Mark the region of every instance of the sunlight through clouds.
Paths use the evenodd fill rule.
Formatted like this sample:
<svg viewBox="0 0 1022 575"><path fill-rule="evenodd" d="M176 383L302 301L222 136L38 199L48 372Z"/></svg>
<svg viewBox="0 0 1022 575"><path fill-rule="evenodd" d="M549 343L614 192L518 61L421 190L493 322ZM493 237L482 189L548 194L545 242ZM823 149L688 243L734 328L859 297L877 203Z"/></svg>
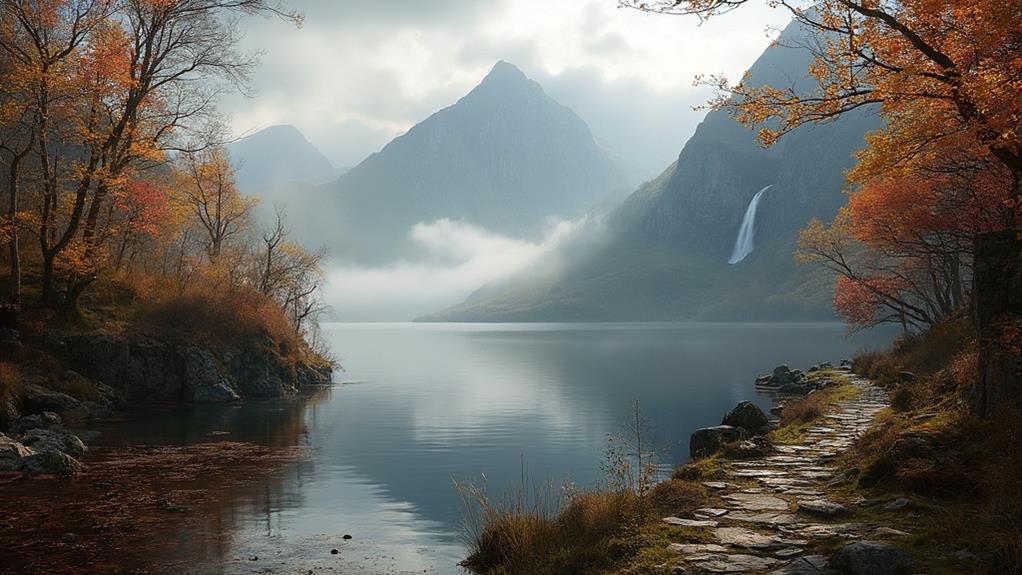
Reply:
<svg viewBox="0 0 1022 575"><path fill-rule="evenodd" d="M351 166L432 113L453 103L477 84L497 60L504 59L517 65L563 104L580 111L602 146L635 165L643 177L653 176L674 157L703 114L690 110L707 99L707 91L692 86L693 77L701 73L741 74L767 45L766 28L786 24L785 13L759 4L701 25L694 19L656 16L619 8L614 0L573 1L527 0L484 2L408 2L393 0L368 4L346 0L295 3L307 15L303 29L294 29L272 19L245 22L248 48L263 48L262 65L252 80L259 96L251 100L235 96L223 102L236 134L282 123L294 124L338 166ZM643 111L634 130L620 129L620 112L627 109Z"/></svg>

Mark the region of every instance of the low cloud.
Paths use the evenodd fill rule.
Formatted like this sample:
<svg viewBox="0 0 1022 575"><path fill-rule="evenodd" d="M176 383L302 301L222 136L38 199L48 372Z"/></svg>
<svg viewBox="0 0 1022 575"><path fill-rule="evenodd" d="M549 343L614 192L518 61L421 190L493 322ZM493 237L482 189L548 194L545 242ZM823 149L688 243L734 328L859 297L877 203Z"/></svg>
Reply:
<svg viewBox="0 0 1022 575"><path fill-rule="evenodd" d="M583 228L585 222L560 221L551 224L542 241L532 242L507 237L466 222L442 219L433 222L416 224L410 231L410 237L428 255L419 261L404 261L381 267L336 266L328 270L325 297L338 319L351 320L402 321L442 309L461 301L480 286L512 277L538 263Z"/></svg>

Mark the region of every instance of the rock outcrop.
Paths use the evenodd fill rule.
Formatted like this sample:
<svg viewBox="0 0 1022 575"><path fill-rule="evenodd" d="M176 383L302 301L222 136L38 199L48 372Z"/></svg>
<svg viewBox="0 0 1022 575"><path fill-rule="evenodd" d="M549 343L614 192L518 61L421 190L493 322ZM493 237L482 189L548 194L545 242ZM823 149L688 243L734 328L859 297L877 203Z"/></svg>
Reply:
<svg viewBox="0 0 1022 575"><path fill-rule="evenodd" d="M46 412L64 414L79 408L80 402L76 399L67 394L45 388L39 385L33 384L26 387L21 403L23 413L38 414Z"/></svg>
<svg viewBox="0 0 1022 575"><path fill-rule="evenodd" d="M40 475L70 476L82 470L84 466L77 458L84 456L87 449L79 437L59 425L53 425L47 429L39 428L32 428L16 439L0 433L0 472L20 472L26 477L34 477Z"/></svg>
<svg viewBox="0 0 1022 575"><path fill-rule="evenodd" d="M769 420L765 413L757 406L750 401L742 401L728 413L724 417L721 424L741 428L752 434L759 434L759 432L768 426Z"/></svg>
<svg viewBox="0 0 1022 575"><path fill-rule="evenodd" d="M56 427L49 429L31 429L22 436L21 443L37 452L48 451L58 451L73 457L83 457L86 452L86 447L78 436L60 427Z"/></svg>
<svg viewBox="0 0 1022 575"><path fill-rule="evenodd" d="M67 358L78 370L92 378L108 383L129 401L227 402L248 398L274 398L296 393L305 387L330 383L331 369L284 361L276 351L272 341L253 342L216 348L161 340L142 335L86 334L67 334L59 338L65 346Z"/></svg>
<svg viewBox="0 0 1022 575"><path fill-rule="evenodd" d="M746 436L745 430L727 425L716 426L698 429L691 435L690 442L690 456L694 458L709 456L717 452L727 444L738 441Z"/></svg>
<svg viewBox="0 0 1022 575"><path fill-rule="evenodd" d="M41 475L53 475L65 477L76 474L83 469L82 463L69 455L60 451L52 450L47 450L34 453L23 460L20 470L25 477L35 477Z"/></svg>
<svg viewBox="0 0 1022 575"><path fill-rule="evenodd" d="M25 459L34 453L32 450L26 447L21 443L0 433L0 472L5 472L20 471Z"/></svg>

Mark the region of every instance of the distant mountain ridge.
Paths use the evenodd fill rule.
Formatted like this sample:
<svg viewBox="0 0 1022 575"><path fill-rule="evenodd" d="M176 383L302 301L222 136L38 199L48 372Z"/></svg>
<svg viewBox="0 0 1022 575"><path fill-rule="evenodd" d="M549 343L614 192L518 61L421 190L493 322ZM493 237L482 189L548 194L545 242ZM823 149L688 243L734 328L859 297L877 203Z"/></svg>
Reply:
<svg viewBox="0 0 1022 575"><path fill-rule="evenodd" d="M829 123L798 128L768 150L759 146L754 132L737 123L724 111L710 111L680 153L677 161L654 180L641 186L607 218L607 240L598 248L575 253L570 246L556 255L561 266L555 274L538 267L517 279L480 289L463 303L423 319L452 321L679 320L829 319L832 278L816 269L797 267L792 258L798 231L813 217L829 221L844 202L844 170L854 165L853 153L864 145L863 135L880 124L872 110L862 110ZM749 70L752 84L806 87L809 51L795 47L808 39L795 23L784 29L778 43L768 48ZM753 252L735 265L727 264L742 219L752 197L767 185L772 186L759 203Z"/></svg>
<svg viewBox="0 0 1022 575"><path fill-rule="evenodd" d="M337 174L331 162L293 125L274 125L256 132L226 146L235 166L237 183L243 193L247 190L262 189L275 184L294 181L312 183L320 183Z"/></svg>
<svg viewBox="0 0 1022 575"><path fill-rule="evenodd" d="M410 256L409 231L414 224L446 218L478 225L490 231L518 238L539 239L553 220L578 217L607 196L627 189L626 177L595 142L584 120L546 95L542 88L509 62L498 62L480 84L456 103L431 115L333 182L320 188L316 200L319 211L330 212L317 221L329 229L327 241L338 258L372 265Z"/></svg>
<svg viewBox="0 0 1022 575"><path fill-rule="evenodd" d="M248 197L258 196L260 201L255 210L256 221L264 225L272 225L277 207L287 207L291 212L289 220L293 222L297 221L296 215L304 217L306 197L312 191L311 186L329 181L337 177L340 173L323 154L293 125L275 125L263 129L231 143L227 147L235 173L235 180L241 194Z"/></svg>

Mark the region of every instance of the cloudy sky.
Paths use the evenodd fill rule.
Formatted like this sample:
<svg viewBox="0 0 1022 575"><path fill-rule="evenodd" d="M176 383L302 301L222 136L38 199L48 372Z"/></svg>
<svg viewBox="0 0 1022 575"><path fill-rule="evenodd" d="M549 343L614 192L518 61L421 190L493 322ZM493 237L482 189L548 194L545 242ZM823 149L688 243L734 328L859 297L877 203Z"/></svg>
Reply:
<svg viewBox="0 0 1022 575"><path fill-rule="evenodd" d="M510 61L543 86L549 95L576 111L589 125L598 142L639 180L654 177L674 160L704 114L692 108L710 98L708 90L692 86L696 75L724 73L736 79L770 43L769 35L786 23L785 12L755 4L701 25L695 18L647 14L618 8L615 0L291 0L291 5L305 13L305 25L299 30L276 19L245 19L245 48L263 51L262 64L253 78L254 97L233 96L222 103L237 136L283 122L297 126L337 167L351 167L435 111L452 104L478 84L498 60ZM458 303L478 287L522 272L538 261L556 261L554 250L563 241L574 241L579 222L555 223L545 239L535 242L501 236L466 222L423 221L409 229L409 237L438 257L368 268L333 265L328 268L325 297L339 319L405 320Z"/></svg>
<svg viewBox="0 0 1022 575"><path fill-rule="evenodd" d="M692 87L698 73L725 73L737 78L769 43L767 32L786 23L785 12L754 5L701 25L693 18L645 14L618 8L615 0L292 0L289 4L305 13L305 25L300 29L272 19L244 20L245 48L262 50L262 64L253 79L255 98L231 97L222 103L238 135L276 124L294 124L339 167L351 166L438 109L450 105L476 85L498 59L513 62L557 100L573 109L589 124L599 143L633 168L639 177L652 177L673 160L703 114L691 109L709 97L705 89Z"/></svg>

